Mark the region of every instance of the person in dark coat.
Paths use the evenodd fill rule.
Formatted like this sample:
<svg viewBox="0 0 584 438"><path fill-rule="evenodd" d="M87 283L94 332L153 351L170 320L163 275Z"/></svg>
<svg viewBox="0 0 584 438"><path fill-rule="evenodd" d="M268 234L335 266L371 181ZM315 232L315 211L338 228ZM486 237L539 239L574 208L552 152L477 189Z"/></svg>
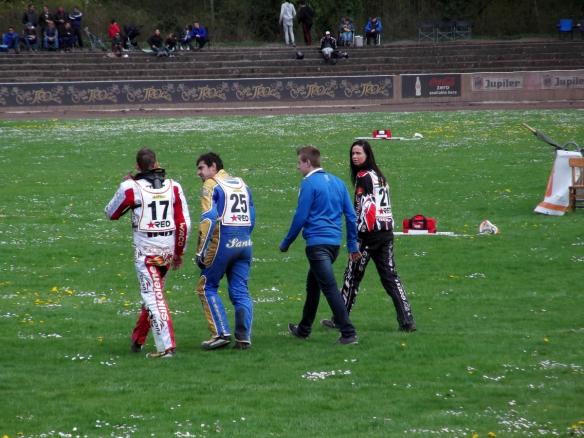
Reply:
<svg viewBox="0 0 584 438"><path fill-rule="evenodd" d="M298 22L302 25L304 41L307 46L310 46L312 43L311 34L311 30L313 23L314 16L314 12L312 8L303 0L299 1L299 8L297 14Z"/></svg>

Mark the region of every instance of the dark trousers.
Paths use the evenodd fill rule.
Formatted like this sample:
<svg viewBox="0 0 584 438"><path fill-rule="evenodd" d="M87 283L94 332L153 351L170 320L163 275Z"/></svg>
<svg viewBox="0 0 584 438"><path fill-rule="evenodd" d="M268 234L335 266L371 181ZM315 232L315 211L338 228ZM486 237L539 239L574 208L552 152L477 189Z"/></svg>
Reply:
<svg viewBox="0 0 584 438"><path fill-rule="evenodd" d="M77 44L79 48L83 48L83 42L82 38L81 31L80 27L78 27L72 26L72 31L74 36L74 40L76 44Z"/></svg>
<svg viewBox="0 0 584 438"><path fill-rule="evenodd" d="M378 33L376 32L367 32L366 35L366 41L367 45L373 45L377 44Z"/></svg>
<svg viewBox="0 0 584 438"><path fill-rule="evenodd" d="M370 259L374 261L383 286L392 300L395 307L400 328L407 327L414 323L411 307L406 294L405 289L397 272L395 265L393 251L393 232L378 232L361 237L359 250L363 256L356 262L349 261L344 276L344 283L341 292L346 307L349 314L354 305L360 284L365 274L365 270Z"/></svg>
<svg viewBox="0 0 584 438"><path fill-rule="evenodd" d="M304 41L306 45L306 46L310 46L312 44L311 35L311 25L307 25L306 23L302 23L302 26Z"/></svg>
<svg viewBox="0 0 584 438"><path fill-rule="evenodd" d="M207 42L207 40L205 39L199 38L195 38L195 47L202 49L205 45Z"/></svg>
<svg viewBox="0 0 584 438"><path fill-rule="evenodd" d="M332 311L334 320L338 323L342 337L350 337L355 335L355 329L349 319L347 311L337 285L334 275L332 266L338 255L339 250L339 246L331 245L315 245L306 247L306 253L309 263L310 268L307 277L306 291L307 293L303 311L302 319L298 327L300 334L304 336L309 335L317 313L321 290L325 297Z"/></svg>
<svg viewBox="0 0 584 438"><path fill-rule="evenodd" d="M61 48L65 50L69 50L73 48L75 43L75 38L73 35L69 35L61 38L61 42L60 44Z"/></svg>

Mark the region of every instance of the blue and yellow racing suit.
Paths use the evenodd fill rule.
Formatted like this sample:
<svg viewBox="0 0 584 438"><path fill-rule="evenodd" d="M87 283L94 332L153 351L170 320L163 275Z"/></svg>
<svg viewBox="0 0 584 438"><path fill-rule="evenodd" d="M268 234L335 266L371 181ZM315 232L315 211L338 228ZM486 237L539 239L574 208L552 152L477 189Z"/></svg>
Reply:
<svg viewBox="0 0 584 438"><path fill-rule="evenodd" d="M224 170L220 170L215 176L205 181L201 193L201 218L199 228L199 241L197 251L197 259L200 265L204 265L197 287L197 292L201 300L210 331L213 337L220 336L230 336L231 332L222 301L218 294L218 289L221 278L227 274L229 297L235 309L235 337L237 341L250 343L253 314L253 307L248 288L248 280L252 256L252 246L251 235L255 221L255 210L251 192L241 178L232 177Z"/></svg>

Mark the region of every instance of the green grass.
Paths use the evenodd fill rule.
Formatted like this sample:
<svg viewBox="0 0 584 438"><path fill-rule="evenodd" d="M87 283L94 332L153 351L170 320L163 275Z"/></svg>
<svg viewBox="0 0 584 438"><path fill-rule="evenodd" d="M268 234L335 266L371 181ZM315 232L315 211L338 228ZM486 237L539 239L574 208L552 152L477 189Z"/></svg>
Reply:
<svg viewBox="0 0 584 438"><path fill-rule="evenodd" d="M0 121L0 162L3 168L0 237L2 256L0 263L0 398L0 437L104 436L372 437L486 437L490 432L500 437L584 435L584 406L583 319L584 215L580 212L556 218L533 214L533 208L542 200L554 152L519 126L523 121L562 141L584 141L583 111L573 110L510 111L395 113L214 118ZM183 270L171 273L166 286L174 318L179 355L170 361L150 361L129 352L129 336L140 306L133 262L129 218L109 223L102 213L123 175L132 169L136 150L144 144L154 148L171 176L183 183L195 227L198 221L200 180L196 177L194 159L209 149L221 154L227 169L244 178L253 189L258 216L250 288L256 304L252 350L203 352L198 344L209 336L194 288L199 274L189 257ZM288 227L295 207L300 177L295 168L295 148L310 142L322 149L324 167L348 181L348 149L352 139L386 127L406 138L419 131L426 137L420 142L374 142L377 160L389 179L396 222L420 212L437 218L439 230L460 233L467 237L396 237L396 262L412 303L419 330L411 335L398 332L393 308L371 265L351 317L361 337L358 346L334 346L337 335L318 326L306 343L288 336L286 323L299 321L307 266L301 239L285 255L276 250ZM478 224L487 217L502 230L499 236L477 236ZM344 268L344 254L334 266L339 280ZM330 316L322 299L319 318ZM189 255L193 253L195 231L191 236Z"/></svg>

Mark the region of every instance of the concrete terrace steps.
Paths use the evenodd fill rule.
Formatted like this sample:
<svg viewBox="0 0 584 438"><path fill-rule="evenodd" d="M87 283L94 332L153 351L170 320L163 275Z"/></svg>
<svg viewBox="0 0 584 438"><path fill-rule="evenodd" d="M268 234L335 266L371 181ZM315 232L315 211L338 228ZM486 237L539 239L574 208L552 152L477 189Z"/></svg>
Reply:
<svg viewBox="0 0 584 438"><path fill-rule="evenodd" d="M70 60L55 63L55 59L27 57L14 62L1 64L1 71L22 71L36 69L51 69L55 71L70 71L73 67L94 70L113 70L123 68L131 69L146 65L150 67L179 68L223 67L245 65L255 63L259 66L294 66L306 64L310 61L322 61L320 54L316 53L305 56L305 60L299 61L292 56L267 58L259 60L250 59L230 59L222 57L206 58L193 57L182 53L172 58L134 57L116 59L106 58L86 59L81 62ZM476 52L466 53L440 53L419 57L412 56L404 53L383 56L379 53L373 52L363 53L358 49L348 49L349 59L341 61L345 64L360 63L364 61L393 64L412 63L412 59L419 62L428 61L439 64L449 64L463 62L479 62L484 63L511 60L517 61L518 54L511 52L485 53ZM584 57L584 45L583 50L569 52L548 50L539 52L536 56L526 56L525 59L570 60Z"/></svg>
<svg viewBox="0 0 584 438"><path fill-rule="evenodd" d="M224 79L228 77L232 79L257 78L280 78L315 76L348 76L406 74L433 73L457 73L486 72L519 71L515 68L506 71L502 66L478 68L474 65L443 67L437 70L434 65L424 68L417 65L411 68L403 67L395 71L387 69L382 70L374 66L359 67L351 70L347 69L339 70L332 66L323 65L312 69L296 69L282 73L280 69L255 69L251 68L236 70L206 70L196 75L188 71L169 74L164 70L153 72L149 70L141 70L126 74L116 73L115 80L169 80L192 79ZM71 82L98 81L105 81L103 75L95 76L86 73L80 74L73 72L68 72L60 77L60 81ZM547 62L530 62L523 70L546 70ZM46 77L42 76L30 76L25 79L21 77L19 82L47 82ZM581 65L563 65L566 70L580 69ZM0 78L0 82L7 82L4 78Z"/></svg>
<svg viewBox="0 0 584 438"><path fill-rule="evenodd" d="M147 69L152 71L163 70L171 72L191 69L195 75L199 71L222 68L270 68L275 67L285 70L292 68L308 68L327 65L320 57L299 60L291 59L272 60L260 62L234 61L209 61L191 60L187 62L175 62L174 58L168 59L157 59L138 62L134 60L122 59L107 63L89 63L85 64L65 63L54 65L50 63L41 63L37 64L28 62L6 66L0 70L8 75L14 74L19 76L28 72L42 72L47 74L71 71L112 72L120 72ZM581 58L571 54L543 53L536 57L518 59L514 56L505 54L488 56L468 56L458 55L415 58L411 57L380 57L362 58L354 56L353 52L349 52L349 59L340 59L335 67L339 69L355 65L375 65L396 67L418 65L422 66L431 65L438 66L442 65L465 64L485 65L496 64L526 64L537 61L553 64L554 62L567 63L575 62L582 63Z"/></svg>
<svg viewBox="0 0 584 438"><path fill-rule="evenodd" d="M540 51L551 50L555 52L571 52L584 48L584 42L561 42L512 43L470 44L471 43L417 44L391 45L372 48L370 47L356 49L365 55L374 53L380 56L388 56L397 55L401 52L413 56L423 56L435 54L456 52L463 53L493 53L503 51L510 53L535 53ZM181 55L189 55L198 57L202 59L210 59L214 57L220 57L226 59L261 59L280 58L284 55L288 54L292 55L298 50L302 51L305 55L318 53L318 48L313 47L300 47L296 49L288 48L255 48L227 49L206 49L199 51L185 51L177 52ZM66 60L74 57L79 62L94 59L105 53L100 51L74 51L69 53L40 51L31 53L23 51L20 56L31 56L36 58L61 59ZM153 55L137 51L128 52L132 57L147 58ZM0 57L1 63L10 61L11 57L4 54Z"/></svg>
<svg viewBox="0 0 584 438"><path fill-rule="evenodd" d="M0 83L34 82L130 80L211 79L306 76L420 73L570 69L584 68L584 42L537 41L509 42L482 42L468 41L437 44L391 44L380 47L352 48L346 50L349 54L349 59L340 59L337 65L328 65L324 63L317 48L300 47L296 49L277 47L237 48L213 48L196 51L179 52L173 58L158 58L142 52L129 52L129 58L109 58L103 52L77 51L68 53L26 52L19 54L0 54ZM296 50L301 50L306 57L302 60L295 60Z"/></svg>
<svg viewBox="0 0 584 438"><path fill-rule="evenodd" d="M106 78L102 75L91 75L90 73L64 72L59 76L59 81L72 82L95 81L104 81L113 78L117 80L168 80L191 79L222 79L265 78L319 76L325 75L330 76L388 75L395 74L442 73L496 72L509 71L520 71L516 68L504 68L500 66L478 66L472 63L463 65L436 67L435 65L423 66L418 65L411 67L405 66L393 70L384 66L361 66L351 69L337 69L333 66L317 66L312 68L290 69L286 72L282 72L279 68L267 68L257 69L252 67L237 69L223 69L207 70L194 74L190 71L169 72L165 70L154 71L150 70L137 70L130 72L118 72ZM523 66L523 70L548 70L549 61L532 61ZM31 74L27 76L20 76L18 82L58 82L56 81L48 81L45 75ZM564 65L562 69L569 70L580 69L582 65L574 63L573 65ZM4 77L0 76L0 82L13 82Z"/></svg>
<svg viewBox="0 0 584 438"><path fill-rule="evenodd" d="M65 79L71 80L75 77L83 78L89 76L99 77L103 80L114 78L119 79L123 77L129 79L147 76L154 79L163 76L182 78L209 77L243 77L247 73L262 73L273 76L308 75L314 72L325 71L333 74L365 71L381 74L396 74L410 72L468 71L518 71L535 69L575 69L582 68L582 62L577 59L567 59L559 64L557 58L539 59L523 60L519 66L515 60L500 60L496 62L472 60L460 60L456 62L433 62L429 59L425 62L414 62L410 61L394 62L383 60L378 62L360 63L352 63L340 61L336 66L328 65L320 62L285 65L265 65L261 66L247 65L224 65L208 66L203 69L185 67L152 66L134 66L130 68L110 67L104 70L95 68L86 70L75 68L68 68L57 70L48 68L44 69L39 68L22 70L0 71L0 78L5 82L17 77L19 81L25 81L32 77L39 77L46 81Z"/></svg>
<svg viewBox="0 0 584 438"><path fill-rule="evenodd" d="M85 76L127 78L149 76L155 78L161 75L172 77L201 77L222 75L239 77L246 72L253 73L267 72L271 75L286 76L293 74L305 75L315 71L324 70L328 72L376 71L382 74L390 74L415 71L442 71L446 69L452 71L458 69L463 71L481 69L495 70L500 69L504 71L557 67L560 60L562 68L582 68L582 60L572 57L559 58L556 54L540 59L530 59L522 60L519 66L516 59L497 59L496 62L490 59L466 59L462 58L444 59L426 59L420 60L404 58L396 59L375 59L365 63L356 59L339 60L337 65L326 64L320 59L312 61L287 61L267 63L261 65L233 63L209 63L203 69L195 63L189 64L156 63L144 64L139 63L106 65L105 66L93 65L86 69L82 69L77 66L65 65L58 68L49 65L37 66L33 68L25 65L6 70L0 70L0 79L5 80L16 77L22 80L32 77L41 77L47 80L53 77L58 78L87 77Z"/></svg>
<svg viewBox="0 0 584 438"><path fill-rule="evenodd" d="M484 45L474 44L448 44L389 46L384 46L377 48L360 48L346 49L351 53L360 57L405 57L450 56L455 53L461 56L495 56L503 54L511 56L523 55L536 56L541 53L558 53L580 55L584 54L584 43L576 42L560 42L555 43L506 44L488 44ZM182 51L177 53L174 62L188 62L193 59L208 62L219 60L228 61L256 61L293 59L297 49L278 49L244 49L236 51L229 49L216 49L197 51ZM72 62L79 64L100 62L104 63L113 62L112 58L105 56L104 52L87 52L76 51L68 53L23 52L19 55L3 54L0 58L0 66L20 63L23 58L35 63L51 62L55 64ZM317 48L300 48L306 59L317 58L321 57ZM134 60L149 60L156 59L150 54L140 52L129 52L129 57Z"/></svg>

